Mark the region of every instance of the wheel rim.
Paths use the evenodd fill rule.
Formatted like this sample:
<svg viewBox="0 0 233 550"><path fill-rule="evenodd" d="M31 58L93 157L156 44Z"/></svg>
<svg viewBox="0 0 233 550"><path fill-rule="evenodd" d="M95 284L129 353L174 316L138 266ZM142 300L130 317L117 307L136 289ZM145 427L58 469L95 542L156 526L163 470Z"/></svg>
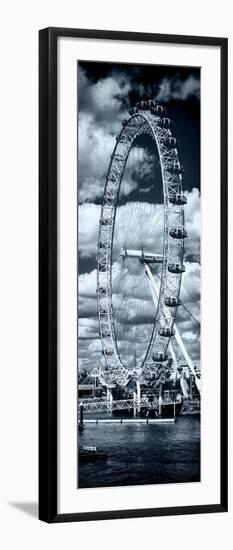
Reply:
<svg viewBox="0 0 233 550"><path fill-rule="evenodd" d="M162 126L160 117L153 113L153 101L151 107L148 101L147 108L140 108L126 121L118 138L111 159L106 181L100 219L97 252L97 296L99 325L103 354L105 362L104 374L105 380L109 383L115 383L125 386L132 374L123 362L119 352L114 321L114 310L112 300L112 265L113 243L115 223L118 199L122 180L128 156L138 135L149 134L158 152L161 170L163 191L164 217L164 233L163 256L158 303L150 341L140 368L140 375L145 376L155 372L159 363L167 359L167 351L175 319L179 297L183 262L183 239L177 231L184 231L184 211L182 200L176 197L182 197L182 176L179 169L180 165L176 147L171 147L167 142L174 140L170 129Z"/></svg>

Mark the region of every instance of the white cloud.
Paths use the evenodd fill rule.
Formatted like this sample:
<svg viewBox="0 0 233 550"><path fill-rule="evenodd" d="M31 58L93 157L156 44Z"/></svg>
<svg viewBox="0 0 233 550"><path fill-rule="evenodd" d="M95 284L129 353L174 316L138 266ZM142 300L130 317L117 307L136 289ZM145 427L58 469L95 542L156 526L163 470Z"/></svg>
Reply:
<svg viewBox="0 0 233 550"><path fill-rule="evenodd" d="M88 350L90 353L95 352L100 352L101 354L102 348L100 339L97 339L95 340L89 344L88 349Z"/></svg>
<svg viewBox="0 0 233 550"><path fill-rule="evenodd" d="M86 339L94 339L99 338L99 327L98 320L96 319L82 317L84 318L79 318L79 325L78 332L79 338Z"/></svg>
<svg viewBox="0 0 233 550"><path fill-rule="evenodd" d="M96 255L99 226L99 222L101 209L102 206L91 203L86 203L79 205L79 212L78 216L79 226L79 232L78 236L79 242L79 252L81 257L86 258L91 256Z"/></svg>
<svg viewBox="0 0 233 550"><path fill-rule="evenodd" d="M94 120L92 113L80 113L79 122L79 142L78 140L79 150L79 202L82 202L86 200L92 200L98 197L102 197L104 189L106 175L112 152L115 144L115 140L114 136L108 133L105 128L97 124Z"/></svg>
<svg viewBox="0 0 233 550"><path fill-rule="evenodd" d="M82 274L79 277L78 285L79 307L78 313L80 317L87 318L97 318L97 302L96 293L97 277L97 273L96 269L91 272Z"/></svg>
<svg viewBox="0 0 233 550"><path fill-rule="evenodd" d="M127 108L128 96L130 88L130 84L123 73L116 73L106 77L96 82L89 80L81 67L79 73L79 137L78 141L79 153L79 201L92 200L103 195L105 180L111 154L115 145L115 137L121 128L121 120L125 117Z"/></svg>
<svg viewBox="0 0 233 550"><path fill-rule="evenodd" d="M200 297L200 288L201 266L197 263L185 262L185 268L186 270L182 277L181 296L185 303L193 303L194 305L199 301Z"/></svg>
<svg viewBox="0 0 233 550"><path fill-rule="evenodd" d="M187 200L187 204L185 207L185 229L186 227L188 237L185 240L185 258L200 255L200 241L201 223L200 200L200 194L198 189L193 188L191 192L186 192Z"/></svg>
<svg viewBox="0 0 233 550"><path fill-rule="evenodd" d="M180 296L185 307L180 306L178 309L177 318L177 325L184 340L185 345L190 356L191 356L192 360L199 363L200 359L200 294L201 286L200 282L201 270L199 263L190 263L186 262L185 265L186 270L182 277L181 293ZM176 349L178 358L183 361L183 356L182 358L179 348Z"/></svg>
<svg viewBox="0 0 233 550"><path fill-rule="evenodd" d="M190 341L188 342L192 341L196 341L197 339L197 334L191 331L186 331L185 333L185 330L182 334L182 338L185 340Z"/></svg>
<svg viewBox="0 0 233 550"><path fill-rule="evenodd" d="M80 296L91 297L95 296L96 290L97 275L97 271L96 269L89 273L80 274L79 279L79 294Z"/></svg>
<svg viewBox="0 0 233 550"><path fill-rule="evenodd" d="M186 80L182 81L178 75L170 79L165 77L161 81L158 86L159 90L156 96L156 101L168 102L172 100L176 100L185 101L190 97L194 97L199 99L200 93L200 80L191 74Z"/></svg>
<svg viewBox="0 0 233 550"><path fill-rule="evenodd" d="M80 66L79 71L79 106L81 111L84 112L92 113L94 119L98 124L108 126L108 131L113 134L116 134L118 125L119 110L121 113L121 119L124 118L125 111L129 106L129 93L132 86L128 77L124 72L114 71L105 77L95 82L88 78L84 70Z"/></svg>
<svg viewBox="0 0 233 550"><path fill-rule="evenodd" d="M139 189L139 193L147 193L151 191L153 187L153 185L150 186L146 188Z"/></svg>
<svg viewBox="0 0 233 550"><path fill-rule="evenodd" d="M87 317L85 316L92 317L96 317L97 319L97 302L96 297L94 298L87 297L83 296L79 296L79 312L78 310L79 317Z"/></svg>

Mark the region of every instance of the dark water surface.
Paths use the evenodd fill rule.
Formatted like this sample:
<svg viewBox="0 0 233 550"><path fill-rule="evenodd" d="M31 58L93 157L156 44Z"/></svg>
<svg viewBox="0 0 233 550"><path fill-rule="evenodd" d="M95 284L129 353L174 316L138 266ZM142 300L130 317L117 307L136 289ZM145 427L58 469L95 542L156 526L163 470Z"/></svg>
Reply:
<svg viewBox="0 0 233 550"><path fill-rule="evenodd" d="M79 463L79 488L87 488L94 487L165 483L178 483L200 481L200 418L196 415L178 416L175 424L132 424L86 424L83 432L79 434L79 445L94 445L107 452L107 458Z"/></svg>

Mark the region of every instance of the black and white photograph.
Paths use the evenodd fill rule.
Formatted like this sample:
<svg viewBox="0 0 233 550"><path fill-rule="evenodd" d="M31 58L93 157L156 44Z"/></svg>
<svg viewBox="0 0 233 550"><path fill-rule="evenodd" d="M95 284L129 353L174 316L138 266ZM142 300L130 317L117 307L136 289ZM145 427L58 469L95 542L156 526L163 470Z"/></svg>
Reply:
<svg viewBox="0 0 233 550"><path fill-rule="evenodd" d="M194 9L185 1L139 5L121 0L115 5L108 2L33 2L4 2L1 12L1 106L2 154L1 163L1 302L2 324L1 355L2 376L1 381L1 519L0 546L3 550L63 550L68 546L96 550L143 549L148 546L179 550L183 542L192 550L197 547L219 550L231 540L232 512L233 477L228 478L228 457L233 444L228 386L233 387L227 358L233 359L232 285L227 286L232 274L233 188L228 185L228 139L233 123L233 109L227 109L233 74L233 40L230 3L225 0L210 10L210 4L196 0Z"/></svg>
<svg viewBox="0 0 233 550"><path fill-rule="evenodd" d="M39 135L40 155L39 172L40 194L39 351L39 518L49 523L75 522L154 517L161 532L160 545L165 541L160 515L173 534L174 520L168 524L169 516L228 512L228 352L227 157L228 105L227 69L228 39L222 37L63 28L44 28L40 32L40 130ZM190 537L191 524L182 538Z"/></svg>
<svg viewBox="0 0 233 550"><path fill-rule="evenodd" d="M78 488L201 482L200 458L201 368L200 340L201 268L200 246L201 234L200 205L200 69L193 67L154 65L140 65L79 61L78 68L78 272Z"/></svg>

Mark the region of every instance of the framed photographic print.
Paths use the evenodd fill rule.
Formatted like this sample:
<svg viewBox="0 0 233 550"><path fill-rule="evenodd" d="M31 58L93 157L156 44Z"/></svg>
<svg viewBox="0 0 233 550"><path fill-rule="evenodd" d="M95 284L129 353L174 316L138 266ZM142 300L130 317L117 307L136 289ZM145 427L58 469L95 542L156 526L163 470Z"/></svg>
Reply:
<svg viewBox="0 0 233 550"><path fill-rule="evenodd" d="M227 39L58 28L48 28L39 32L40 128L39 146L40 228L39 327L40 333L39 392L39 518L48 522L74 521L227 511Z"/></svg>

